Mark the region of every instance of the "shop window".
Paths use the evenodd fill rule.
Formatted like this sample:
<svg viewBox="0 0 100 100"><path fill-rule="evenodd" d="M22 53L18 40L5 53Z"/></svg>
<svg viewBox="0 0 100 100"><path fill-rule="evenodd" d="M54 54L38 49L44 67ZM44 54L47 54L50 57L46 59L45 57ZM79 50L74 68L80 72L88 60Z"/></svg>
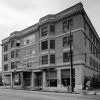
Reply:
<svg viewBox="0 0 100 100"><path fill-rule="evenodd" d="M8 50L8 45L5 45L4 48L4 52L7 52Z"/></svg>
<svg viewBox="0 0 100 100"><path fill-rule="evenodd" d="M47 64L48 64L48 55L44 55L46 56L42 56L42 65Z"/></svg>
<svg viewBox="0 0 100 100"><path fill-rule="evenodd" d="M8 54L5 54L4 57L4 61L8 61Z"/></svg>
<svg viewBox="0 0 100 100"><path fill-rule="evenodd" d="M50 49L55 49L55 40L50 40Z"/></svg>
<svg viewBox="0 0 100 100"><path fill-rule="evenodd" d="M4 67L4 71L7 71L8 69L8 64L5 64Z"/></svg>
<svg viewBox="0 0 100 100"><path fill-rule="evenodd" d="M62 86L65 87L70 85L70 69L64 69L62 70L61 71L61 76ZM75 69L73 69L73 86L75 86Z"/></svg>
<svg viewBox="0 0 100 100"><path fill-rule="evenodd" d="M41 36L46 36L48 33L48 27L46 26L47 27L43 27L41 30Z"/></svg>
<svg viewBox="0 0 100 100"><path fill-rule="evenodd" d="M70 52L67 52L63 53L63 62L69 62L70 60Z"/></svg>
<svg viewBox="0 0 100 100"><path fill-rule="evenodd" d="M14 84L15 85L21 85L21 77L19 73L18 74L14 74L14 80L13 78Z"/></svg>
<svg viewBox="0 0 100 100"><path fill-rule="evenodd" d="M55 56L56 55L52 54L50 56L50 64L55 64Z"/></svg>
<svg viewBox="0 0 100 100"><path fill-rule="evenodd" d="M48 48L48 41L44 41L41 43L42 49L43 50L49 49Z"/></svg>
<svg viewBox="0 0 100 100"><path fill-rule="evenodd" d="M46 75L46 86L49 87L57 87L57 71L55 70L47 70Z"/></svg>
<svg viewBox="0 0 100 100"><path fill-rule="evenodd" d="M15 56L15 51L12 51L11 54L11 58L14 58Z"/></svg>
<svg viewBox="0 0 100 100"><path fill-rule="evenodd" d="M55 26L54 25L50 25L50 34L55 34Z"/></svg>

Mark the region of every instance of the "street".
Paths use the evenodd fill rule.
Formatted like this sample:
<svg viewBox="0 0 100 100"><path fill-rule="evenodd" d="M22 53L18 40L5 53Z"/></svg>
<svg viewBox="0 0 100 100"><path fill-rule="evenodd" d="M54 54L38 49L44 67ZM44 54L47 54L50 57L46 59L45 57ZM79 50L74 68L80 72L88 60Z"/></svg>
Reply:
<svg viewBox="0 0 100 100"><path fill-rule="evenodd" d="M94 95L83 95L85 96L78 94L74 94L64 93L60 93L48 92L34 91L19 90L4 89L0 89L0 100L100 100L100 96Z"/></svg>

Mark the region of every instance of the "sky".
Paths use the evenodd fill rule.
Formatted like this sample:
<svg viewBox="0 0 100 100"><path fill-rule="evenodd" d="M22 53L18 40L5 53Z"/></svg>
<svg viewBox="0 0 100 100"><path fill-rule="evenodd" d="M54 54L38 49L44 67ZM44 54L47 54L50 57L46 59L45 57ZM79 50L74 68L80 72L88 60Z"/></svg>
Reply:
<svg viewBox="0 0 100 100"><path fill-rule="evenodd" d="M33 25L38 22L40 18L44 17L46 15L51 14L55 14L76 4L77 3L82 2L84 8L93 25L97 32L100 37L100 28L99 30L100 24L100 0L0 0L0 44L1 44L3 39L9 36L10 34L11 33L15 31L19 31L24 29L32 25ZM2 65L1 62L1 55L0 57L0 69ZM1 50L1 46L0 49L0 54L2 53Z"/></svg>

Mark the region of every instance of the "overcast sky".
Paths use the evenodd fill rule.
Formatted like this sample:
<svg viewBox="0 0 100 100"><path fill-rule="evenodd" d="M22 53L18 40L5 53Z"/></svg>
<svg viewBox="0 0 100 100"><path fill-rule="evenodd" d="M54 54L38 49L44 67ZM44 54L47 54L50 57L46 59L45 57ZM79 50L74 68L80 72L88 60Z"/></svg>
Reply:
<svg viewBox="0 0 100 100"><path fill-rule="evenodd" d="M82 2L85 10L91 21L94 27L99 35L100 36L100 5L100 0L0 0L0 43L1 45L1 40L7 37L14 31L18 31L23 30L23 29L28 27L38 22L40 18L48 14L55 14L79 2ZM0 54L1 52L1 46L0 48ZM0 56L0 60L1 62L1 58ZM1 67L1 63L0 65Z"/></svg>

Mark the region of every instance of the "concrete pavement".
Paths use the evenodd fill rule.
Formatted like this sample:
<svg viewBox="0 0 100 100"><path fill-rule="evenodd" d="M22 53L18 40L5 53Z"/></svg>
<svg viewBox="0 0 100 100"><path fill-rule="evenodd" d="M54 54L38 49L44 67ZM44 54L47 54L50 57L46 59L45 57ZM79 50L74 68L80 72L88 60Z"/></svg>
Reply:
<svg viewBox="0 0 100 100"><path fill-rule="evenodd" d="M72 100L100 100L100 95L96 96L98 95L84 95L76 94L66 93L62 93L48 92L35 91L31 91L19 90L5 89L0 89L0 100L67 100L65 99Z"/></svg>

